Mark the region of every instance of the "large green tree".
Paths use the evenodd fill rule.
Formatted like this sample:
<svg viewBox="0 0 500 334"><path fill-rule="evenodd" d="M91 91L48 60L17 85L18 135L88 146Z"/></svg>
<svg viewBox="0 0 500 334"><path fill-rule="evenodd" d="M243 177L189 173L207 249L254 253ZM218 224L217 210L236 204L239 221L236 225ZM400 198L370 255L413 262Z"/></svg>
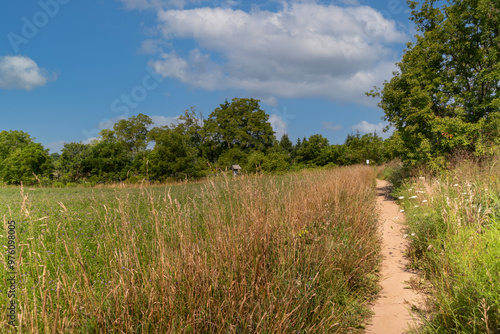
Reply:
<svg viewBox="0 0 500 334"><path fill-rule="evenodd" d="M319 165L324 165L324 159L321 158L321 152L329 146L328 139L319 134L311 135L308 140L304 139L301 145L297 150L298 161L306 164Z"/></svg>
<svg viewBox="0 0 500 334"><path fill-rule="evenodd" d="M359 132L357 133L348 135L345 141L345 158L348 164L364 164L368 159L371 164L379 164L384 162L385 157L383 139L375 133L370 133L362 135L362 137Z"/></svg>
<svg viewBox="0 0 500 334"><path fill-rule="evenodd" d="M123 119L114 124L113 129L117 140L125 144L132 154L135 155L146 150L146 148L149 142L147 137L148 129L153 123L152 119L148 116L143 114L138 114L137 116L133 116L126 119Z"/></svg>
<svg viewBox="0 0 500 334"><path fill-rule="evenodd" d="M52 164L52 160L47 150L40 144L35 142L27 133L20 131L4 131L0 132L0 178L5 182L9 184L18 184L22 182L31 184L39 182L44 178L48 178L52 177L53 168Z"/></svg>
<svg viewBox="0 0 500 334"><path fill-rule="evenodd" d="M208 165L202 155L202 151L205 138L202 116L197 114L194 108L192 108L181 115L177 124L154 128L148 133L148 138L155 143L154 149L148 154L148 173L152 178L160 180L170 177L181 179L184 178L204 176Z"/></svg>
<svg viewBox="0 0 500 334"><path fill-rule="evenodd" d="M208 155L213 162L215 160L226 151L233 149L238 149L245 153L249 153L254 150L265 152L272 146L276 139L271 125L269 122L269 116L260 108L258 99L234 98L231 103L227 101L214 110L209 116L204 125L205 132L207 137L208 147Z"/></svg>
<svg viewBox="0 0 500 334"><path fill-rule="evenodd" d="M132 160L128 146L122 141L118 140L116 134L113 130L105 129L99 133L100 137L88 144L80 143L66 143L56 164L61 175L61 179L65 181L80 181L84 180L101 181L115 181L124 179L129 175L139 172L131 166Z"/></svg>
<svg viewBox="0 0 500 334"><path fill-rule="evenodd" d="M117 138L116 132L106 129L105 129L100 132L100 138L91 143L87 158L87 165L91 165L91 175L102 181L116 181L125 179L130 172L134 173L136 171L130 169L131 158L126 143L125 143Z"/></svg>
<svg viewBox="0 0 500 334"><path fill-rule="evenodd" d="M408 1L418 33L414 43L409 43L401 61L397 65L399 69L391 80L385 83L383 89L369 94L382 97L379 106L385 110L385 119L395 127L404 145L403 158L413 163L430 163L439 166L444 165L446 156L458 150L473 152L479 155L483 154L488 145L499 143L500 119L499 115L500 103L500 2L488 0L450 0L444 1L426 0L421 2Z"/></svg>
<svg viewBox="0 0 500 334"><path fill-rule="evenodd" d="M92 165L90 159L91 146L89 144L70 142L72 143L65 143L63 148L61 151L61 155L56 163L57 168L60 174L61 179L65 181L70 181L72 182L79 181L90 176L92 172Z"/></svg>

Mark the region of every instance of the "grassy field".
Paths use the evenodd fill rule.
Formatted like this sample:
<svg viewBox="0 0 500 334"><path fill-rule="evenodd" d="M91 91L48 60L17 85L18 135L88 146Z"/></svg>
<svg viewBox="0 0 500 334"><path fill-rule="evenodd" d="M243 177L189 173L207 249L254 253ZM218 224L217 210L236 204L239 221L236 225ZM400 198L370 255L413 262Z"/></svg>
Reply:
<svg viewBox="0 0 500 334"><path fill-rule="evenodd" d="M411 243L409 254L413 260L413 265L422 270L423 276L422 286L428 294L429 308L424 333L500 333L500 170L497 161L480 164L470 162L464 163L452 170L424 180L417 178L407 183L395 193L402 203L407 214L408 227L407 236Z"/></svg>
<svg viewBox="0 0 500 334"><path fill-rule="evenodd" d="M94 188L5 188L0 190L0 211L3 220L2 247L7 245L8 221L16 220L17 316L19 332L30 333L353 333L361 332L363 321L368 314L366 303L377 290L377 270L379 263L379 238L377 233L373 169L365 166L295 173L288 175L218 179L202 183L160 187ZM7 291L2 289L0 304L8 305ZM9 330L6 319L2 316L2 328ZM7 268L7 260L2 256L2 267ZM3 271L2 282L7 286L6 275Z"/></svg>

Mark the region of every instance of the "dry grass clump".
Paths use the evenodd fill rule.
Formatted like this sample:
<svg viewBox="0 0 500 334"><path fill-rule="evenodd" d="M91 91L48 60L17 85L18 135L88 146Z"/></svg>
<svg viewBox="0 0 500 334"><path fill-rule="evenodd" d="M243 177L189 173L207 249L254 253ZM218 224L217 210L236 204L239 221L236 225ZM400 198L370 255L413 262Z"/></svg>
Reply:
<svg viewBox="0 0 500 334"><path fill-rule="evenodd" d="M33 190L24 201L23 213L16 205L9 205L11 212L3 217L21 220L15 215L23 215L20 231L23 253L20 269L18 321L20 332L39 333L274 333L337 333L360 332L367 313L366 303L377 288L376 275L379 247L374 204L374 171L368 167L353 167L269 177L250 177L174 187L129 189L69 190Z"/></svg>

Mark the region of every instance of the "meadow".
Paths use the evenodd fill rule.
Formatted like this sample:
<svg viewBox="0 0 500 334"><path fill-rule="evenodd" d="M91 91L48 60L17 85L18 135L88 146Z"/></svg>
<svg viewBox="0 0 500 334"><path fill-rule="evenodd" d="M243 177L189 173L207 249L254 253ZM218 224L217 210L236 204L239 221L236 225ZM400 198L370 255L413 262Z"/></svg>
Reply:
<svg viewBox="0 0 500 334"><path fill-rule="evenodd" d="M395 191L394 196L399 199L407 215L408 230L406 235L410 242L408 253L412 260L412 266L421 270L422 279L414 284L427 294L428 304L422 313L425 319L425 326L419 333L500 333L500 188L500 172L497 158L490 161L474 162L466 161L449 170L440 172L433 176L417 177L407 181Z"/></svg>
<svg viewBox="0 0 500 334"><path fill-rule="evenodd" d="M367 306L378 290L379 242L375 205L374 170L369 166L314 170L271 176L223 177L199 183L164 186L123 186L92 188L50 188L8 187L0 190L0 211L3 223L2 248L7 245L8 221L16 220L17 246L17 320L19 333L311 333L360 333L369 312ZM0 304L7 305L7 292L2 288ZM7 333L11 329L3 316L0 324ZM2 257L2 268L8 267L6 258ZM1 278L6 287L6 271Z"/></svg>

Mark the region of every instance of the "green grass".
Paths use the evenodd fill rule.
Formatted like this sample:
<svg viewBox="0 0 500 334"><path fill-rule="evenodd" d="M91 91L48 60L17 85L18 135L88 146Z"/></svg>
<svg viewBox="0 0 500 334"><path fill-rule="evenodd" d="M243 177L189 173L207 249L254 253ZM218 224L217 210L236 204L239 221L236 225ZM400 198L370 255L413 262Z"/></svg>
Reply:
<svg viewBox="0 0 500 334"><path fill-rule="evenodd" d="M401 201L407 214L408 229L407 234L411 244L408 254L413 260L413 266L422 270L423 277L429 283L429 311L423 333L500 333L500 199L500 173L494 162L482 165L466 162L453 170L445 172L434 178L427 178L426 181L415 179L395 193L395 197L404 197Z"/></svg>
<svg viewBox="0 0 500 334"><path fill-rule="evenodd" d="M9 220L17 220L18 252L23 254L19 266L17 294L19 331L29 333L282 333L289 332L312 333L359 333L369 312L366 306L377 289L377 271L379 263L379 242L374 205L374 170L368 166L304 172L278 176L217 179L204 183L157 187L95 188L5 188L0 190L0 208L5 230ZM0 304L7 305L7 293L1 293Z"/></svg>

